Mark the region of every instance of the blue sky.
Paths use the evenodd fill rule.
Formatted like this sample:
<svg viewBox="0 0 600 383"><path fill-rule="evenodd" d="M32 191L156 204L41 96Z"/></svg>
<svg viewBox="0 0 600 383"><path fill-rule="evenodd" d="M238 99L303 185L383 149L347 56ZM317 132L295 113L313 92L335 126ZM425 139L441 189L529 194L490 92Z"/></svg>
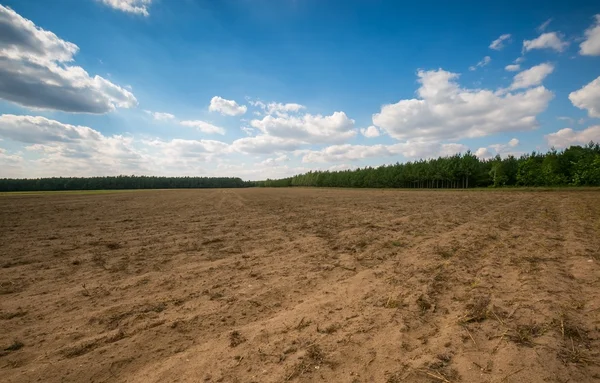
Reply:
<svg viewBox="0 0 600 383"><path fill-rule="evenodd" d="M0 1L0 68L0 177L81 176L125 174L239 176L247 180L286 176L314 169L339 169L399 162L470 150L482 158L563 147L600 140L600 6L596 1L548 2L432 2L284 0L61 0L50 3L43 0Z"/></svg>

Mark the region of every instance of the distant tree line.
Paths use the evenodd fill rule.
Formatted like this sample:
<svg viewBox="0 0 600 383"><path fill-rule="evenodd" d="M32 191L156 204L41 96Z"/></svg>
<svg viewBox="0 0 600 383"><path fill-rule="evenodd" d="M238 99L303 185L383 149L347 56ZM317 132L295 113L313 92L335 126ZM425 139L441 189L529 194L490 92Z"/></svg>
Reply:
<svg viewBox="0 0 600 383"><path fill-rule="evenodd" d="M591 142L585 146L572 146L562 151L552 149L546 153L534 153L523 155L518 158L510 155L502 159L499 155L491 159L480 159L470 152L434 159L380 166L360 168L355 170L333 171L316 171L281 179L255 182L256 186L273 187L306 186L324 187L387 188L458 188L518 186L600 186L600 147L598 143Z"/></svg>
<svg viewBox="0 0 600 383"><path fill-rule="evenodd" d="M30 179L0 179L0 191L49 191L72 190L100 190L123 189L162 189L185 188L237 188L253 186L253 183L244 181L240 178L226 177L165 177L143 176L122 176L100 177L72 177L66 178L62 177Z"/></svg>

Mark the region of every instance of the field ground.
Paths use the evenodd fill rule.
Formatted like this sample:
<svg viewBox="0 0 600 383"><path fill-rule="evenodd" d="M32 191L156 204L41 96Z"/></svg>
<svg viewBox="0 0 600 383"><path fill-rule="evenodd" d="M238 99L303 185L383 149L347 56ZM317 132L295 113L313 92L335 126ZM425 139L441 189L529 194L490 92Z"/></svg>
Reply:
<svg viewBox="0 0 600 383"><path fill-rule="evenodd" d="M600 191L492 192L302 189L157 190L133 193L17 195L0 197L0 375L5 382L116 382L494 382L592 382L600 379Z"/></svg>

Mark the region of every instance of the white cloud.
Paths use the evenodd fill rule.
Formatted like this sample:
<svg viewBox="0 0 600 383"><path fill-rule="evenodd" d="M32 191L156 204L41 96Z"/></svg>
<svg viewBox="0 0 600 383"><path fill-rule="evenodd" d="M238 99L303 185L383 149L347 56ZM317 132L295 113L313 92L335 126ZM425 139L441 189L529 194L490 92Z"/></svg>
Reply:
<svg viewBox="0 0 600 383"><path fill-rule="evenodd" d="M266 116L262 119L256 119L251 121L251 126L265 134L270 136L297 140L306 143L339 143L355 136L357 131L354 128L354 120L348 118L344 112L335 112L329 116L305 114L300 116L274 117L270 115Z"/></svg>
<svg viewBox="0 0 600 383"><path fill-rule="evenodd" d="M600 76L580 89L569 94L569 99L576 108L587 110L589 117L596 117L600 118Z"/></svg>
<svg viewBox="0 0 600 383"><path fill-rule="evenodd" d="M264 154L268 154L279 151L293 151L303 145L303 142L293 139L289 139L271 136L269 135L257 135L259 136L241 138L234 141L231 145L232 149L241 153Z"/></svg>
<svg viewBox="0 0 600 383"><path fill-rule="evenodd" d="M594 17L596 22L585 31L585 40L580 44L580 48L579 52L581 55L598 56L600 55L600 14L596 14Z"/></svg>
<svg viewBox="0 0 600 383"><path fill-rule="evenodd" d="M296 114L307 108L305 106L300 104L294 103L279 103L275 102L265 103L261 101L249 101L250 104L263 110L266 115L275 115L279 117L289 117L290 114ZM254 115L261 115L261 113L255 110Z"/></svg>
<svg viewBox="0 0 600 383"><path fill-rule="evenodd" d="M244 105L239 105L236 101L232 100L227 100L218 96L214 96L211 100L209 107L209 111L214 112L218 112L223 115L233 116L237 116L245 114L248 108Z"/></svg>
<svg viewBox="0 0 600 383"><path fill-rule="evenodd" d="M499 38L495 40L490 44L489 48L495 50L499 50L503 49L504 45L505 42L509 42L510 40L511 35L509 34L504 34L499 37Z"/></svg>
<svg viewBox="0 0 600 383"><path fill-rule="evenodd" d="M552 64L547 63L543 63L530 68L519 73L515 76L513 82L510 87L511 90L530 88L530 87L540 85L547 76L553 72L554 68Z"/></svg>
<svg viewBox="0 0 600 383"><path fill-rule="evenodd" d="M470 72L471 71L475 71L478 67L483 67L487 65L491 62L491 57L489 56L485 56L483 59L474 66L469 67Z"/></svg>
<svg viewBox="0 0 600 383"><path fill-rule="evenodd" d="M330 146L318 151L314 150L306 150L302 159L303 163L322 163L352 161L368 158L377 157L388 157L401 155L407 158L430 158L440 156L446 156L465 151L468 149L465 145L453 143L442 144L434 142L405 142L389 145L355 145L347 144Z"/></svg>
<svg viewBox="0 0 600 383"><path fill-rule="evenodd" d="M361 128L360 131L362 135L368 138L372 138L380 136L380 133L376 126L370 126L367 128Z"/></svg>
<svg viewBox="0 0 600 383"><path fill-rule="evenodd" d="M31 21L24 18L11 9L0 5L0 29L2 33L0 40L0 98L28 107L42 109L59 110L67 112L92 113L106 113L117 108L130 108L137 105L137 100L131 92L99 76L90 77L84 69L78 66L70 65L79 49L75 44L62 40L53 33L39 28Z"/></svg>
<svg viewBox="0 0 600 383"><path fill-rule="evenodd" d="M198 120L183 120L185 121L180 121L180 125L188 127L192 127L204 133L209 134L216 134L225 135L225 129L214 125L204 121Z"/></svg>
<svg viewBox="0 0 600 383"><path fill-rule="evenodd" d="M478 148L474 154L479 158L482 159L488 159L494 156L491 153L488 148L482 147L480 148Z"/></svg>
<svg viewBox="0 0 600 383"><path fill-rule="evenodd" d="M519 71L520 69L520 65L518 64L510 64L505 67L505 70L510 71Z"/></svg>
<svg viewBox="0 0 600 383"><path fill-rule="evenodd" d="M270 166L277 166L285 162L289 162L290 158L286 155L280 155L280 156L272 158L268 158L261 162L260 163L259 165Z"/></svg>
<svg viewBox="0 0 600 383"><path fill-rule="evenodd" d="M149 15L148 9L152 2L152 0L98 0L102 3L114 9L129 13L138 14L145 16Z"/></svg>
<svg viewBox="0 0 600 383"><path fill-rule="evenodd" d="M133 138L121 135L105 136L99 132L89 127L64 124L60 122L37 116L20 116L4 114L0 116L0 136L20 143L27 144L26 150L38 153L41 159L32 161L29 176L83 175L130 174L134 172L149 172L149 168L144 166L144 155L133 147Z"/></svg>
<svg viewBox="0 0 600 383"><path fill-rule="evenodd" d="M562 36L555 32L542 33L539 37L532 40L523 40L523 50L526 52L535 49L550 49L554 50L558 52L563 52L569 44L568 42L562 40Z"/></svg>
<svg viewBox="0 0 600 383"><path fill-rule="evenodd" d="M493 144L486 147L482 147L478 149L475 153L476 156L482 159L488 159L493 157L497 155L506 156L510 155L517 156L523 153L514 151L514 149L520 144L519 139L513 138L506 144Z"/></svg>
<svg viewBox="0 0 600 383"><path fill-rule="evenodd" d="M554 19L550 18L546 20L546 21L536 28L537 31L541 33L544 32L552 21Z"/></svg>
<svg viewBox="0 0 600 383"><path fill-rule="evenodd" d="M520 92L503 94L488 90L460 88L457 81L459 75L439 69L435 71L418 71L418 77L421 85L417 91L419 98L402 100L396 103L382 106L381 111L373 115L373 124L387 131L389 135L399 140L413 139L422 141L481 137L500 132L530 130L534 129L539 125L535 117L547 108L549 102L554 94L542 86Z"/></svg>
<svg viewBox="0 0 600 383"><path fill-rule="evenodd" d="M174 120L175 118L174 114L163 112L154 112L146 110L144 111L149 114L153 117L153 119L160 121L165 121Z"/></svg>
<svg viewBox="0 0 600 383"><path fill-rule="evenodd" d="M357 166L356 165L342 164L336 164L338 165L333 165L328 168L329 171L338 171L353 170L357 168Z"/></svg>
<svg viewBox="0 0 600 383"><path fill-rule="evenodd" d="M549 145L558 148L565 148L574 145L583 145L588 143L591 141L600 142L600 125L596 125L583 130L577 131L570 128L562 129L554 133L549 134L544 136L548 144Z"/></svg>
<svg viewBox="0 0 600 383"><path fill-rule="evenodd" d="M255 131L255 130L249 127L241 127L240 129L249 136L250 136L254 135Z"/></svg>

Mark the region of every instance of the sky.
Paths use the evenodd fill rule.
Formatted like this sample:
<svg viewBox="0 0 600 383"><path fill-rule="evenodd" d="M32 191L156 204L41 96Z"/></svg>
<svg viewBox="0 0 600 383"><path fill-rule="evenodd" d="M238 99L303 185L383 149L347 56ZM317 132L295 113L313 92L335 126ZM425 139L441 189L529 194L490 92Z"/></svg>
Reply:
<svg viewBox="0 0 600 383"><path fill-rule="evenodd" d="M600 141L600 3L596 1L478 1L288 0L0 0L0 178L30 178L60 176L152 175L173 176L235 176L247 180L285 177L313 170L337 170L410 161L470 151L481 158L522 154Z"/></svg>

